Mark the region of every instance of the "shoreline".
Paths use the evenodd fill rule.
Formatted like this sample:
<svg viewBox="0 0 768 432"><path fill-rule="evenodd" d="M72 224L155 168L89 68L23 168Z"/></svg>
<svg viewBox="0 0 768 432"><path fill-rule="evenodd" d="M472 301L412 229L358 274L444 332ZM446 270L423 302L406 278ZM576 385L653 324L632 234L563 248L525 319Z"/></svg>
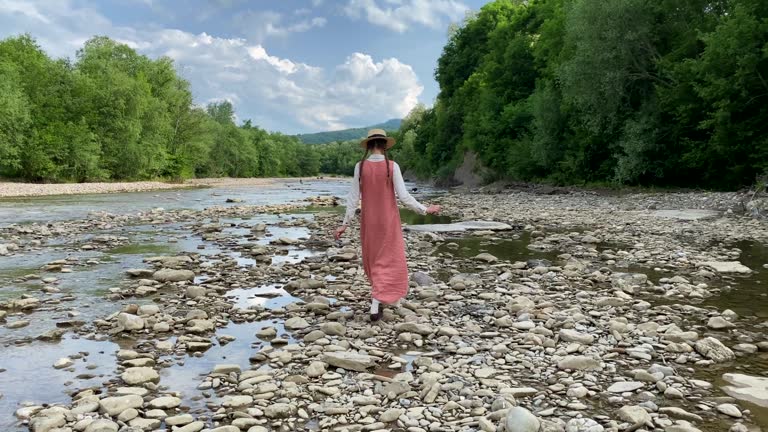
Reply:
<svg viewBox="0 0 768 432"><path fill-rule="evenodd" d="M196 188L243 186L252 186L261 187L274 185L279 182L318 181L326 181L334 177L325 177L321 180L315 177L288 177L286 178L212 178L192 179L179 183L156 181L117 182L77 183L52 183L48 184L5 181L0 181L0 199L74 195L144 192L174 190Z"/></svg>

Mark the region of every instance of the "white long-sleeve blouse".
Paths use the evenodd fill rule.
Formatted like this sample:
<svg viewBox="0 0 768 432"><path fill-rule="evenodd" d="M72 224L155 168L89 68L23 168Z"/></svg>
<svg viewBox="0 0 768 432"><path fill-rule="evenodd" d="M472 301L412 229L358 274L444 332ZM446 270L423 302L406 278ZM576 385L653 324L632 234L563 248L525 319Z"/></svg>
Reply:
<svg viewBox="0 0 768 432"><path fill-rule="evenodd" d="M393 162L393 182L396 195L399 200L406 206L420 214L426 214L427 208L416 200L407 190L399 165ZM343 224L348 225L354 216L360 199L360 187L359 176L360 162L355 167L354 174L354 178L347 198L346 211ZM387 159L382 155L376 154L369 157L365 162L383 162Z"/></svg>

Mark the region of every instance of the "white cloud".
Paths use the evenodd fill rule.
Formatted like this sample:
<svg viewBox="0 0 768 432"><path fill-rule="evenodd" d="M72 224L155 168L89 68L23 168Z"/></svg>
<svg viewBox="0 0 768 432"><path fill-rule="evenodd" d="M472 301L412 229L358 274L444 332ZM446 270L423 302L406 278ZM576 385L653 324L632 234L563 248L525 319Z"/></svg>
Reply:
<svg viewBox="0 0 768 432"><path fill-rule="evenodd" d="M457 21L463 18L469 8L461 2L456 0L385 0L386 6L379 6L377 0L349 0L345 8L345 14L354 19L364 18L372 24L388 28L397 32L404 32L413 24L418 24L437 29L443 27L446 19L450 21Z"/></svg>
<svg viewBox="0 0 768 432"><path fill-rule="evenodd" d="M195 34L176 29L144 29L116 26L95 10L75 7L71 1L63 0L57 2L0 0L0 38L29 31L48 52L55 56L72 56L85 40L96 34L109 36L153 57L166 55L174 59L179 73L191 82L195 100L199 103L226 99L234 103L240 119L250 118L266 128L290 133L334 129L371 124L389 118L405 116L416 103L423 89L413 69L395 58L377 60L366 54L353 52L342 65L326 69L270 54L264 45L248 39L219 37L205 33Z"/></svg>
<svg viewBox="0 0 768 432"><path fill-rule="evenodd" d="M328 21L323 17L306 18L295 22L283 24L284 18L282 14L270 11L247 11L237 15L234 20L236 24L245 35L259 42L262 42L269 37L284 37L294 33L299 33L306 32L314 28L321 28L325 26Z"/></svg>

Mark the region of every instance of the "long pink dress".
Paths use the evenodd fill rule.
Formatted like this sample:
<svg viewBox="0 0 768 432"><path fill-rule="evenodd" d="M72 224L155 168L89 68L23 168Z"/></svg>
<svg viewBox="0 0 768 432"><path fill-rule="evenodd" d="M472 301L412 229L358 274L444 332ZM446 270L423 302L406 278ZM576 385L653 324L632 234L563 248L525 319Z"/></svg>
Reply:
<svg viewBox="0 0 768 432"><path fill-rule="evenodd" d="M382 303L392 304L407 295L409 284L405 248L398 206L392 180L387 177L387 163L365 162L362 167L361 198L361 236L364 270L372 286L372 297ZM392 175L393 162L390 161L390 175Z"/></svg>

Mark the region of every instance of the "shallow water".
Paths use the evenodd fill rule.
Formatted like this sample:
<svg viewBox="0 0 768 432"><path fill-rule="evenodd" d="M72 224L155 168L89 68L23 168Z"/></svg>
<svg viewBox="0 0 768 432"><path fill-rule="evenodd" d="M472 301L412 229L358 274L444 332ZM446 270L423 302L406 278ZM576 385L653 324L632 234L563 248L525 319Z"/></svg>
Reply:
<svg viewBox="0 0 768 432"><path fill-rule="evenodd" d="M190 407L192 412L204 412L206 403L210 401L214 402L220 400L212 390L206 390L210 397L203 396L203 390L197 389L217 364L238 364L242 371L251 370L250 356L263 347L269 345L269 341L262 341L255 336L258 331L266 327L276 327L278 337L292 341L289 333L287 333L279 320L242 323L231 323L226 327L217 330L216 336L226 335L235 337L235 340L224 345L216 343L200 357L189 355L184 355L180 357L166 356L160 360L174 358L174 363L169 367L160 370L160 385L166 387L171 392L179 392L184 406Z"/></svg>
<svg viewBox="0 0 768 432"><path fill-rule="evenodd" d="M752 273L748 275L738 275L730 276L723 282L718 284L724 288L718 295L709 298L702 304L716 307L720 310L730 309L742 316L751 316L763 319L768 318L768 270L762 266L768 263L768 245L757 242L747 241L736 245L742 252L739 259L741 263L752 269Z"/></svg>
<svg viewBox="0 0 768 432"><path fill-rule="evenodd" d="M301 184L291 179L286 179L267 186L250 186L199 188L143 192L77 195L0 199L0 227L15 223L60 221L65 220L83 219L93 212L107 212L117 214L125 214L151 210L156 208L201 210L213 206L269 205L286 203L316 196L328 196L345 197L348 192L350 179L314 181L305 181ZM436 193L432 188L420 188L419 195ZM227 203L227 199L239 200L241 202ZM415 186L409 183L409 187Z"/></svg>
<svg viewBox="0 0 768 432"><path fill-rule="evenodd" d="M530 233L524 232L510 237L504 237L492 238L469 236L457 238L450 238L438 246L435 252L437 254L447 254L459 258L472 258L481 253L488 253L496 257L500 260L513 262L520 261L526 261L532 259L537 259L553 261L557 259L558 252L549 252L533 250L527 247L531 244Z"/></svg>
<svg viewBox="0 0 768 432"><path fill-rule="evenodd" d="M114 355L120 348L119 344L108 341L98 341L65 337L60 342L54 343L35 342L29 345L0 349L0 368L8 369L0 375L0 393L4 393L0 400L0 431L27 430L27 428L19 425L13 414L18 407L18 402L29 402L33 404L52 403L67 403L71 401L70 393L74 393L78 390L92 387L102 388L104 383L112 378L115 367ZM52 366L58 359L73 355L81 356L71 368L56 370Z"/></svg>

